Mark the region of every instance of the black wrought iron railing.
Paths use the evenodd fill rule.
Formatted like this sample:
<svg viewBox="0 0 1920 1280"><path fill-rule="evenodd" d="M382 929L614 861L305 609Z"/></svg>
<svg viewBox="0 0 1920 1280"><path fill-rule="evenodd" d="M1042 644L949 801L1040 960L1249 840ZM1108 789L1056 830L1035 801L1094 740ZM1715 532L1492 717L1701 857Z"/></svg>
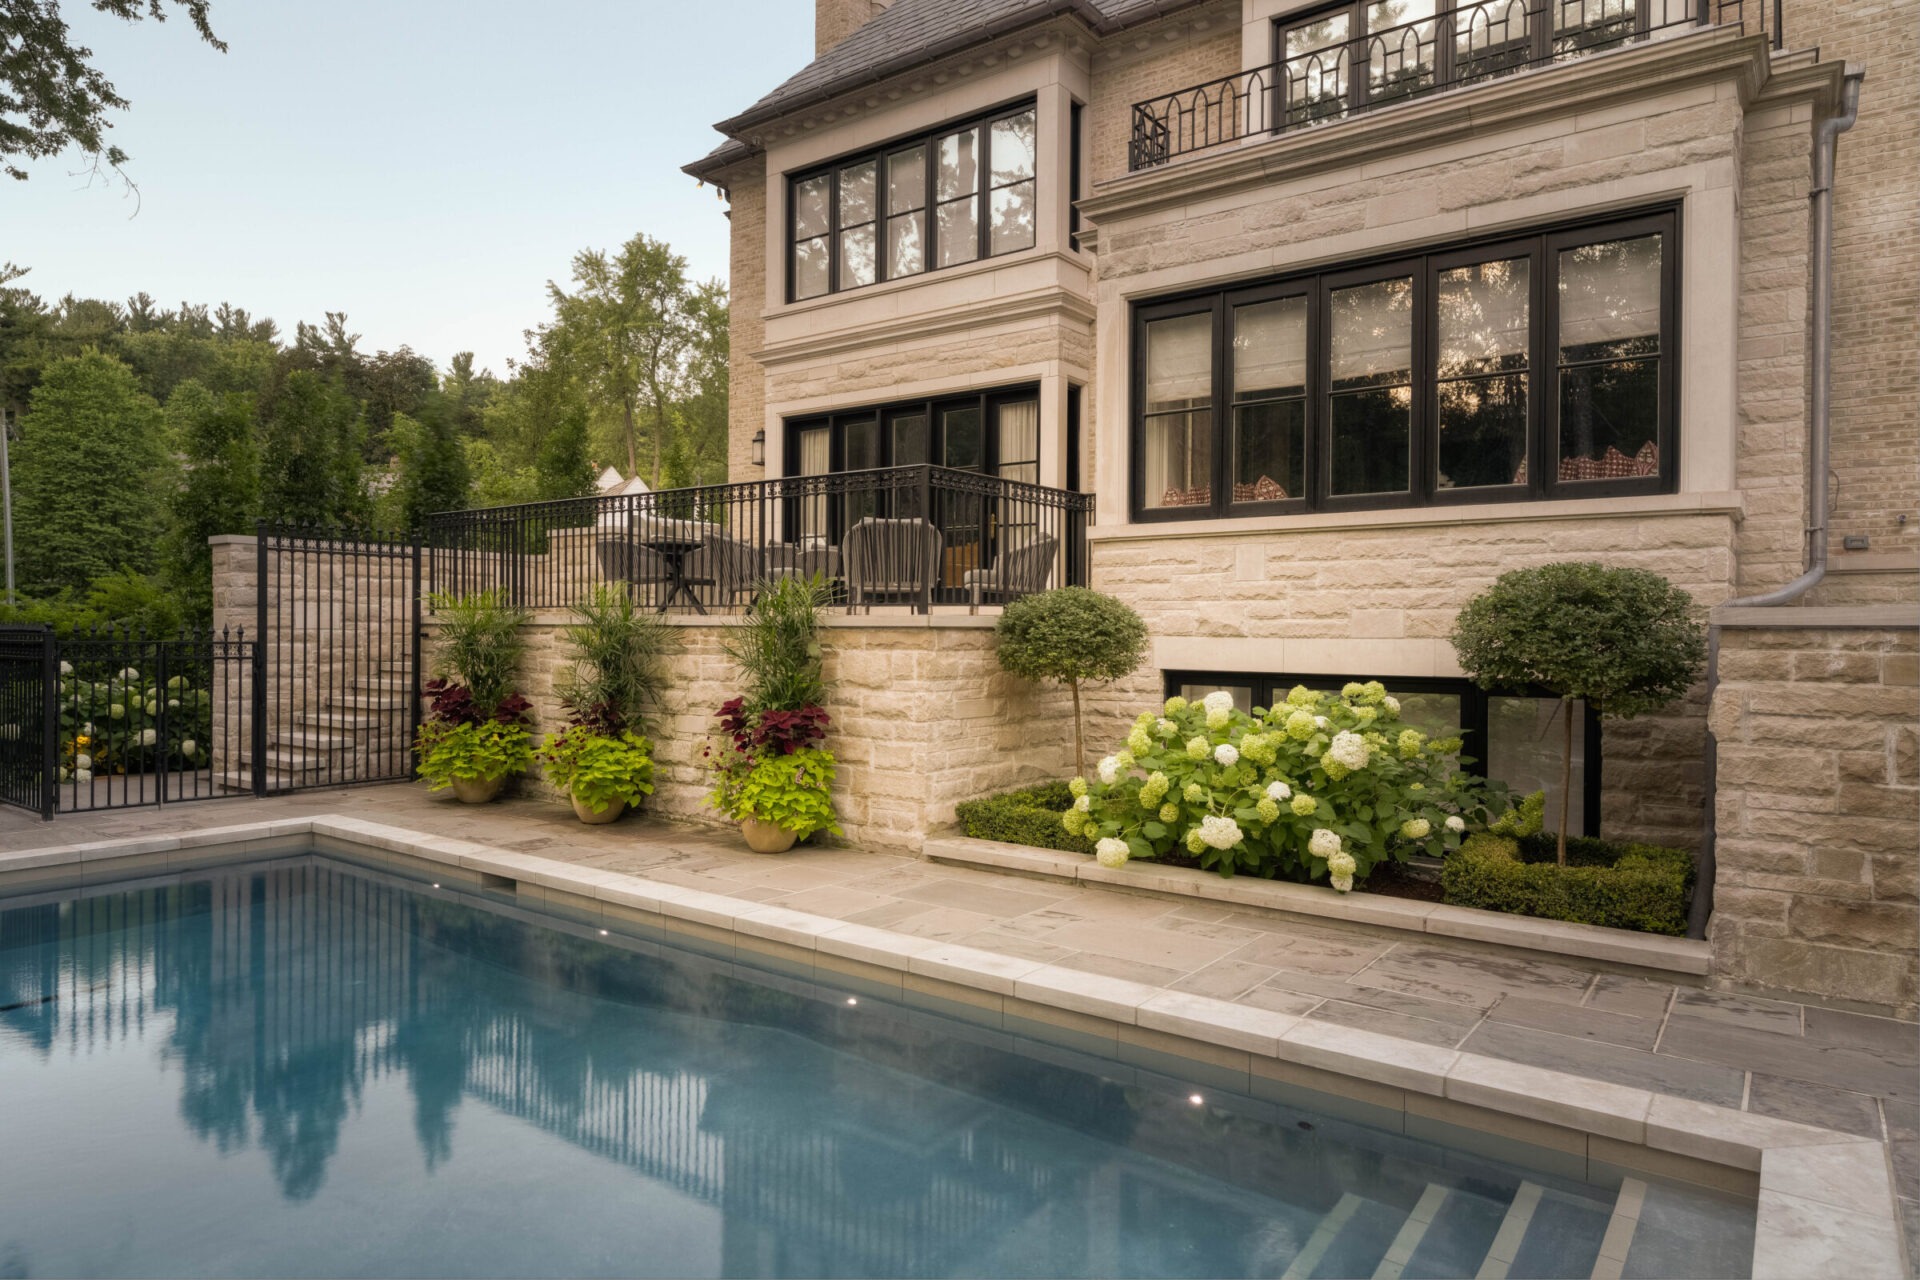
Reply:
<svg viewBox="0 0 1920 1280"><path fill-rule="evenodd" d="M623 583L644 606L664 611L703 613L742 610L767 583L789 576L820 576L832 586L834 604L856 611L994 605L1051 587L1086 584L1091 496L974 472L920 465L435 514L424 532L430 588L458 594L497 587L526 609L569 607L596 583Z"/></svg>
<svg viewBox="0 0 1920 1280"><path fill-rule="evenodd" d="M1771 34L1776 48L1781 47L1780 0L1743 0L1480 0L1412 21L1356 33L1352 11L1343 10L1312 25L1289 28L1280 60L1134 104L1132 115L1128 168L1135 172L1214 147L1345 119L1369 110L1439 92L1469 87L1527 69L1560 63L1690 28L1733 25Z"/></svg>

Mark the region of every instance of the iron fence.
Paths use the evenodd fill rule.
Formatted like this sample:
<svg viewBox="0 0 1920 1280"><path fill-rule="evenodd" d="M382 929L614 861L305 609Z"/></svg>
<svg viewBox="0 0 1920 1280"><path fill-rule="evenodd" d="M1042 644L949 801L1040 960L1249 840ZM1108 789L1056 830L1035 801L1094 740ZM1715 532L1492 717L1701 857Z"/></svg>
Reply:
<svg viewBox="0 0 1920 1280"><path fill-rule="evenodd" d="M256 541L256 627L262 649L247 763L259 763L265 792L411 779L414 773L411 747L420 719L422 547L418 537L360 529L260 525Z"/></svg>
<svg viewBox="0 0 1920 1280"><path fill-rule="evenodd" d="M256 645L240 631L197 632L164 639L118 630L60 634L42 627L0 627L0 802L51 817L56 813L160 805L255 791L258 783L246 766Z"/></svg>
<svg viewBox="0 0 1920 1280"><path fill-rule="evenodd" d="M1137 172L1204 149L1343 119L1370 110L1698 27L1733 25L1771 33L1775 49L1781 47L1779 0L1769 16L1767 0L1481 0L1390 27L1362 31L1348 9L1283 29L1277 61L1134 104L1129 145L1129 169Z"/></svg>
<svg viewBox="0 0 1920 1280"><path fill-rule="evenodd" d="M1091 496L968 471L918 465L436 514L425 532L428 578L435 591L459 594L498 588L521 608L557 608L571 605L596 583L623 584L645 608L702 614L744 609L767 583L791 576L818 576L830 584L833 604L853 610L991 606L1053 586L1086 584Z"/></svg>

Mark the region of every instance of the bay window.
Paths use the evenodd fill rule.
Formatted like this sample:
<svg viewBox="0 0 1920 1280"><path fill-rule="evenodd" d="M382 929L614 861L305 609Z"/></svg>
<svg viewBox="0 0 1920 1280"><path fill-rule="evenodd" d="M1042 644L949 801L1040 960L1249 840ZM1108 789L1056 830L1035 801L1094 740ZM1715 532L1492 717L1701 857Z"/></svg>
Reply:
<svg viewBox="0 0 1920 1280"><path fill-rule="evenodd" d="M1031 102L837 161L789 179L788 299L798 301L1030 248L1036 243L1037 180L1036 109Z"/></svg>
<svg viewBox="0 0 1920 1280"><path fill-rule="evenodd" d="M1668 211L1144 304L1135 307L1132 513L1147 520L1672 491L1675 479L1677 213Z"/></svg>

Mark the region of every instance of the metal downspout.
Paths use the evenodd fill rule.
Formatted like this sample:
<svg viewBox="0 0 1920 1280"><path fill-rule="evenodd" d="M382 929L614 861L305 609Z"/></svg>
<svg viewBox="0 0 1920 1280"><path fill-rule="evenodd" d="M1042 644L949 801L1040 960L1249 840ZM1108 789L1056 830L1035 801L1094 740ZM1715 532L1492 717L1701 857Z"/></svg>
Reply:
<svg viewBox="0 0 1920 1280"><path fill-rule="evenodd" d="M1865 69L1850 63L1844 69L1839 112L1816 125L1813 147L1810 220L1811 308L1808 488L1805 571L1792 581L1772 591L1726 601L1721 607L1777 607L1797 600L1825 578L1829 563L1828 530L1830 511L1833 187L1838 137L1854 125ZM1688 925L1689 937L1704 938L1711 913L1715 870L1717 747L1709 718L1704 771L1706 803L1703 837ZM1721 627L1710 623L1708 634L1707 696L1710 715L1717 686Z"/></svg>

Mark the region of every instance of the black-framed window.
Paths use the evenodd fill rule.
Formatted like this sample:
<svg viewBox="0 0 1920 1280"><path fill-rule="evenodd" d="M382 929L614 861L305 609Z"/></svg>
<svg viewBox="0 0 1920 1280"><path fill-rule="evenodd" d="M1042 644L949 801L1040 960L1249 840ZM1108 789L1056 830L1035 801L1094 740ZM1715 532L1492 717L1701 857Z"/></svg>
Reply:
<svg viewBox="0 0 1920 1280"><path fill-rule="evenodd" d="M1034 247L1037 227L1037 109L1030 101L795 174L788 180L788 300L798 301Z"/></svg>
<svg viewBox="0 0 1920 1280"><path fill-rule="evenodd" d="M1668 210L1456 246L1136 305L1133 320L1132 516L1141 521L1673 491L1677 478L1678 210Z"/></svg>
<svg viewBox="0 0 1920 1280"><path fill-rule="evenodd" d="M886 403L788 419L785 424L785 475L821 474L928 463L963 470L979 471L1017 481L1037 484L1040 452L1039 389L1035 383L974 392Z"/></svg>
<svg viewBox="0 0 1920 1280"><path fill-rule="evenodd" d="M1381 680L1401 704L1400 722L1436 737L1461 736L1468 772L1506 783L1518 797L1539 789L1548 792L1547 819L1550 830L1558 830L1558 801L1565 736L1560 700L1539 690L1487 692L1468 680L1375 675L1261 674L1175 670L1164 672L1164 694L1196 699L1218 690L1229 691L1242 711L1274 706L1297 685L1334 693L1351 681ZM1588 713L1584 703L1574 702L1574 747L1569 824L1575 835L1600 835L1601 733L1599 718Z"/></svg>

